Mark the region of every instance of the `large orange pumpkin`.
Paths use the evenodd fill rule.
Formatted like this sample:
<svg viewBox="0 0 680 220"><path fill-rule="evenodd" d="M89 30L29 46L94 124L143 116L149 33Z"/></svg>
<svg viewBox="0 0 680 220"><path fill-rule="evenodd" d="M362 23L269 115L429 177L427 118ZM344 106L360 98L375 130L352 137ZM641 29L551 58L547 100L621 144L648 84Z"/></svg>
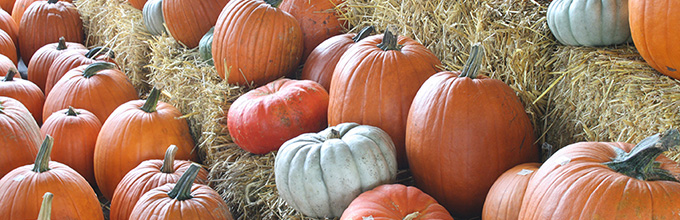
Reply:
<svg viewBox="0 0 680 220"><path fill-rule="evenodd" d="M171 105L164 102L159 102L160 90L153 88L147 101L141 100L130 101L118 107L104 123L97 139L94 162L95 176L98 186L105 197L111 199L117 185L128 172L145 160L162 158L167 146L175 144L178 148L177 158L183 160L197 160L197 152L194 152L194 142L190 133L188 124L179 111Z"/></svg>
<svg viewBox="0 0 680 220"><path fill-rule="evenodd" d="M28 79L38 85L43 92L45 92L45 87L50 67L56 58L70 49L81 49L85 50L87 48L85 46L79 43L71 42L66 42L64 38L60 37L58 43L54 43L48 44L42 47L35 52L29 63L27 67L27 74Z"/></svg>
<svg viewBox="0 0 680 220"><path fill-rule="evenodd" d="M4 78L0 80L0 96L4 96L13 98L21 102L31 113L38 124L42 124L42 111L45 100L44 95L38 86L31 82L20 78L15 78L16 75L19 75L18 70L12 67Z"/></svg>
<svg viewBox="0 0 680 220"><path fill-rule="evenodd" d="M223 9L214 30L212 49L214 64L219 75L230 84L248 85L252 83L256 86L260 86L286 75L295 70L300 62L303 49L303 40L300 26L295 18L277 7L280 0L273 1L271 5L261 0L232 0Z"/></svg>
<svg viewBox="0 0 680 220"><path fill-rule="evenodd" d="M114 57L114 53L107 48L96 47L89 50L83 49L78 49L68 50L57 56L49 67L45 84L45 95L48 96L53 86L69 71L79 66L91 64L100 61L110 62L115 64Z"/></svg>
<svg viewBox="0 0 680 220"><path fill-rule="evenodd" d="M41 141L40 134L40 129L28 110L18 101L12 98L0 96L0 134L0 155L4 155L0 160L0 176L3 176L15 168L31 163L35 158Z"/></svg>
<svg viewBox="0 0 680 220"><path fill-rule="evenodd" d="M446 209L442 206L432 197L415 187L398 184L385 184L363 193L353 200L350 204L344 211L340 220L355 220L378 219L394 219L423 220L427 219L450 220L454 220Z"/></svg>
<svg viewBox="0 0 680 220"><path fill-rule="evenodd" d="M14 6L13 6L11 11L9 11L8 10L16 23L18 27L20 23L24 13L26 10L32 3L40 1L46 1L44 0L15 0ZM61 0L70 3L74 2L71 0Z"/></svg>
<svg viewBox="0 0 680 220"><path fill-rule="evenodd" d="M634 219L678 219L678 210L680 210L680 184L677 179L680 174L679 164L660 154L671 149L677 150L680 145L680 133L674 129L647 138L636 145L626 143L586 142L575 143L560 149L542 165L530 180L523 201L519 219Z"/></svg>
<svg viewBox="0 0 680 220"><path fill-rule="evenodd" d="M647 63L659 72L676 79L680 79L680 38L678 30L676 26L680 20L680 1L662 1L664 2L645 0L628 0L628 9L630 30L635 47Z"/></svg>
<svg viewBox="0 0 680 220"><path fill-rule="evenodd" d="M9 14L4 10L0 10L0 30L2 30L6 32L11 38L15 46L19 46L18 35L19 28L17 24L13 19L10 14ZM0 4L2 4L1 0Z"/></svg>
<svg viewBox="0 0 680 220"><path fill-rule="evenodd" d="M541 164L539 163L525 163L516 166L505 172L495 181L486 197L483 207L482 215L482 219L494 219L517 220L521 208L522 200L527 189L528 182L533 175L539 168Z"/></svg>
<svg viewBox="0 0 680 220"><path fill-rule="evenodd" d="M17 52L17 48L10 36L3 30L0 30L0 54L4 55L11 59L15 65L15 67L18 63L18 59L19 60Z"/></svg>
<svg viewBox="0 0 680 220"><path fill-rule="evenodd" d="M21 56L24 62L29 62L34 53L41 47L50 43L55 43L60 37L64 37L66 41L73 42L83 43L84 36L82 20L75 6L69 2L52 0L46 1L38 1L27 8L19 25L19 47Z"/></svg>
<svg viewBox="0 0 680 220"><path fill-rule="evenodd" d="M96 194L84 178L71 168L58 162L50 161L50 157L53 141L53 137L47 136L43 142L35 159L35 163L16 168L6 175L0 181L0 205L0 216L7 219L35 219L38 215L42 196L47 192L54 193L54 203L59 205L52 207L51 214L52 219L104 219L102 210Z"/></svg>
<svg viewBox="0 0 680 220"><path fill-rule="evenodd" d="M411 103L419 88L428 77L436 73L441 63L433 53L421 44L410 38L402 36L395 36L389 31L382 35L375 35L367 38L350 47L340 59L334 71L329 94L329 104L328 121L331 126L346 122L355 122L360 124L376 126L386 131L395 143L400 168L408 167L404 147L406 128L406 121Z"/></svg>
<svg viewBox="0 0 680 220"><path fill-rule="evenodd" d="M128 220L133 209L138 200L147 192L153 189L169 183L177 183L181 176L185 173L192 163L191 161L183 160L175 160L174 158L177 152L177 146L171 145L167 150L163 160L156 159L152 160L147 160L143 162L126 174L116 188L111 203L110 220ZM207 180L208 172L204 169L200 169L194 183L207 184Z"/></svg>
<svg viewBox="0 0 680 220"><path fill-rule="evenodd" d="M162 5L163 17L169 34L175 39L189 48L193 48L198 46L200 40L217 21L221 11L230 0L203 0L199 1L191 0L163 0Z"/></svg>
<svg viewBox="0 0 680 220"><path fill-rule="evenodd" d="M127 0L127 2L135 8L141 10L142 10L144 6L147 1L148 0Z"/></svg>
<svg viewBox="0 0 680 220"><path fill-rule="evenodd" d="M434 75L425 82L414 99L409 112L406 130L406 152L414 179L418 188L431 195L451 212L453 216L467 218L481 215L485 197L496 179L504 172L516 165L528 162L537 162L539 158L538 149L535 145L535 137L532 124L515 92L504 82L477 74L484 54L480 45L474 45L470 57L462 72L441 72Z"/></svg>
<svg viewBox="0 0 680 220"><path fill-rule="evenodd" d="M337 11L337 7L345 0L282 0L279 8L295 17L300 25L303 37L304 45L302 60L306 60L310 53L322 42L329 38L342 33L343 27L347 26L347 20L340 20Z"/></svg>

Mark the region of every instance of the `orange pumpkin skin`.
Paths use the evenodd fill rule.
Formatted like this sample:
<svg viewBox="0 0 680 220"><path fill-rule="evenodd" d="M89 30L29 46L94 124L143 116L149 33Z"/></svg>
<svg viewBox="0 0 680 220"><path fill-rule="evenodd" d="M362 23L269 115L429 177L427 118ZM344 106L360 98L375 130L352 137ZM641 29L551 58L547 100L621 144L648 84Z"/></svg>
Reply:
<svg viewBox="0 0 680 220"><path fill-rule="evenodd" d="M4 11L9 15L9 13L11 13L15 3L15 0L0 0L0 8Z"/></svg>
<svg viewBox="0 0 680 220"><path fill-rule="evenodd" d="M646 0L629 0L628 5L629 21L630 31L636 48L640 54L649 65L658 71L666 75L676 79L680 79L680 38L677 37L676 21L680 20L680 2L674 1L659 2Z"/></svg>
<svg viewBox="0 0 680 220"><path fill-rule="evenodd" d="M24 13L29 6L33 3L42 0L16 0L13 7L12 6L12 10L8 11L12 16L18 27L20 23ZM72 0L61 0L67 2L72 3Z"/></svg>
<svg viewBox="0 0 680 220"><path fill-rule="evenodd" d="M177 184L166 184L151 190L143 195L135 206L134 210L130 216L130 219L143 220L168 219L183 220L191 220L195 219L208 220L231 220L233 219L227 205L218 193L206 185L198 184L194 184L190 191L192 198L188 200L180 201L168 197L168 194Z"/></svg>
<svg viewBox="0 0 680 220"><path fill-rule="evenodd" d="M365 192L356 197L352 202L345 210L342 215L341 220L363 220L368 218L378 220L404 219L423 220L427 219L448 220L454 220L445 208L437 203L435 199L415 187L398 184L386 184Z"/></svg>
<svg viewBox="0 0 680 220"><path fill-rule="evenodd" d="M61 44L61 38L59 43L54 43L48 44L42 47L35 52L29 63L27 67L28 79L36 84L44 93L50 67L55 59L60 55L71 49L81 49L85 50L87 48L80 43L68 42L63 41L63 44Z"/></svg>
<svg viewBox="0 0 680 220"><path fill-rule="evenodd" d="M6 75L10 69L14 68L15 70L17 67L17 65L13 63L13 61L5 56L5 55L0 54L0 77L2 77L6 76ZM21 78L21 76L19 75L15 75L15 78Z"/></svg>
<svg viewBox="0 0 680 220"><path fill-rule="evenodd" d="M18 59L17 50L16 46L11 38L5 31L1 30L0 31L0 54L7 56L13 62L15 66L18 64Z"/></svg>
<svg viewBox="0 0 680 220"><path fill-rule="evenodd" d="M527 189L528 182L533 175L539 168L541 164L537 163L525 163L516 166L505 172L497 179L487 195L484 204L482 214L482 219L496 219L517 220L521 208L522 200Z"/></svg>
<svg viewBox="0 0 680 220"><path fill-rule="evenodd" d="M127 2L131 4L134 8L141 10L143 9L144 5L146 2L146 0L127 0Z"/></svg>
<svg viewBox="0 0 680 220"><path fill-rule="evenodd" d="M201 38L214 26L217 21L221 11L230 0L203 0L199 2L192 0L163 0L162 5L163 17L169 34L175 39L189 48L193 48L197 47Z"/></svg>
<svg viewBox="0 0 680 220"><path fill-rule="evenodd" d="M100 61L110 62L115 64L116 63L113 59L111 54L103 51L108 49L97 50L101 48L94 48L88 51L81 49L68 50L57 56L49 67L47 74L47 79L45 83L45 95L48 96L55 84L70 70L83 65L88 65Z"/></svg>
<svg viewBox="0 0 680 220"><path fill-rule="evenodd" d="M19 74L15 68L8 74L13 76L9 79L7 75L0 79L0 96L4 96L13 98L21 102L29 111L37 123L42 124L42 111L45 100L44 95L38 86L31 82L20 78L15 78L15 76Z"/></svg>
<svg viewBox="0 0 680 220"><path fill-rule="evenodd" d="M27 8L19 25L19 47L21 56L24 62L30 62L32 56L38 49L47 44L57 42L60 37L64 37L66 41L71 42L83 43L84 34L82 21L78 12L75 6L69 2L53 0L47 1L38 1Z"/></svg>
<svg viewBox="0 0 680 220"><path fill-rule="evenodd" d="M49 135L55 138L51 159L55 161L60 162L72 168L85 178L91 186L96 186L96 182L94 178L93 163L94 148L97 136L101 128L102 124L96 116L87 110L81 109L74 109L70 112L68 108L53 113L40 128L42 138Z"/></svg>
<svg viewBox="0 0 680 220"><path fill-rule="evenodd" d="M300 26L295 18L289 14L260 0L232 0L223 9L214 30L212 52L215 66L219 75L230 84L248 85L252 82L256 86L260 86L286 75L295 70L300 62L303 50L303 40Z"/></svg>
<svg viewBox="0 0 680 220"><path fill-rule="evenodd" d="M355 122L360 124L376 126L386 131L394 142L397 152L398 163L400 168L408 167L405 152L406 121L411 103L421 85L426 81L428 77L436 73L441 63L433 53L416 41L407 37L399 36L397 43L404 46L399 50L384 50L376 46L383 42L383 35L374 35L363 40L350 47L340 59L333 73L329 95L328 123L332 126L345 122Z"/></svg>
<svg viewBox="0 0 680 220"><path fill-rule="evenodd" d="M296 18L301 28L304 44L304 49L302 58L303 62L317 46L324 41L329 38L342 33L343 27L347 27L347 20L339 20L338 14L336 12L336 7L340 4L344 2L344 0L283 0L278 8L289 13Z"/></svg>
<svg viewBox="0 0 680 220"><path fill-rule="evenodd" d="M13 42L15 46L19 46L18 35L19 28L17 24L13 19L10 14L8 14L6 10L0 10L0 29L4 31L9 35ZM3 3L1 2L0 2L1 5Z"/></svg>
<svg viewBox="0 0 680 220"><path fill-rule="evenodd" d="M28 164L34 161L36 155L41 142L40 133L40 129L28 110L18 101L12 98L0 96L0 130L2 134L0 137L0 155L12 155L10 156L3 156L0 162L0 176L3 176L15 168Z"/></svg>

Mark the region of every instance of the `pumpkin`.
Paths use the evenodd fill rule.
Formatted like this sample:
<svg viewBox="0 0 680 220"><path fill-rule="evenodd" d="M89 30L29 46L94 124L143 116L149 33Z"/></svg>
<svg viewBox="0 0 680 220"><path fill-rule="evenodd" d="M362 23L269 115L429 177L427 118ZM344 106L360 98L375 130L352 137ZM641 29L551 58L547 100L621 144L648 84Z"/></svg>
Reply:
<svg viewBox="0 0 680 220"><path fill-rule="evenodd" d="M128 172L144 161L163 157L165 150L165 146L174 145L178 147L177 159L184 160L197 160L197 153L194 153L194 142L189 130L188 124L179 111L171 105L164 102L159 102L160 90L154 88L146 101L142 100L134 100L118 106L104 123L97 139L94 162L95 176L98 185L102 193L106 198L111 199L117 185Z"/></svg>
<svg viewBox="0 0 680 220"><path fill-rule="evenodd" d="M304 47L302 58L303 62L317 46L324 41L329 38L342 33L344 28L348 25L347 20L340 20L337 11L340 9L336 8L345 1L343 0L283 0L278 8L289 13L296 18L300 26L302 32Z"/></svg>
<svg viewBox="0 0 680 220"><path fill-rule="evenodd" d="M202 0L199 5L193 0L163 0L162 5L163 17L167 27L167 30L172 37L184 45L189 48L193 48L197 47L201 38L210 28L214 26L222 10L230 0Z"/></svg>
<svg viewBox="0 0 680 220"><path fill-rule="evenodd" d="M559 150L542 165L530 180L523 200L519 218L528 220L537 219L676 219L680 208L680 185L677 178L680 173L680 168L677 163L660 154L672 148L676 151L680 141L680 133L673 129L649 137L634 146L628 143L582 142L569 145Z"/></svg>
<svg viewBox="0 0 680 220"><path fill-rule="evenodd" d="M12 10L14 6L15 2L15 0L0 0L0 8L4 11L9 14Z"/></svg>
<svg viewBox="0 0 680 220"><path fill-rule="evenodd" d="M83 65L88 65L100 61L110 62L115 64L113 52L106 48L100 47L96 47L89 50L83 49L77 49L65 51L64 53L57 56L48 69L47 78L45 85L45 95L48 96L53 86L70 70Z"/></svg>
<svg viewBox="0 0 680 220"><path fill-rule="evenodd" d="M38 1L27 8L22 17L19 26L19 47L21 56L24 62L29 62L34 53L40 48L47 44L57 42L58 37L64 37L66 41L72 42L83 43L84 34L82 21L78 12L75 6L69 2L52 0L46 1Z"/></svg>
<svg viewBox="0 0 680 220"><path fill-rule="evenodd" d="M306 133L292 139L283 144L276 155L274 168L276 186L281 198L302 214L312 217L339 217L352 201L361 193L383 184L391 183L395 180L397 171L396 150L392 141L386 132L376 127L351 123L344 123L328 128L318 133Z"/></svg>
<svg viewBox="0 0 680 220"><path fill-rule="evenodd" d="M50 220L52 207L53 194L49 192L46 192L43 196L43 198L37 220Z"/></svg>
<svg viewBox="0 0 680 220"><path fill-rule="evenodd" d="M0 161L0 177L5 175L13 169L30 163L34 160L41 142L40 129L28 110L21 102L9 97L0 96L0 131L3 135L0 135L0 155L4 155Z"/></svg>
<svg viewBox="0 0 680 220"><path fill-rule="evenodd" d="M410 109L406 129L406 151L412 174L418 188L431 195L454 216L468 218L480 215L486 195L496 179L504 172L520 163L537 162L539 158L538 149L535 145L535 136L531 122L515 92L504 82L478 74L484 52L480 44L474 44L469 59L461 72L450 72L446 71L435 74L426 81L416 95Z"/></svg>
<svg viewBox="0 0 680 220"><path fill-rule="evenodd" d="M33 3L42 0L15 0L15 3L10 13L12 16L17 25L18 27L20 23L24 13L29 6ZM74 2L71 0L61 0L70 3Z"/></svg>
<svg viewBox="0 0 680 220"><path fill-rule="evenodd" d="M611 1L605 0L586 1L574 0L557 0L550 3L546 14L548 26L552 33L559 42L566 45L583 46L605 46L625 43L631 41L631 34L628 19L628 0L615 0Z"/></svg>
<svg viewBox="0 0 680 220"><path fill-rule="evenodd" d="M177 152L177 146L171 145L167 150L163 160L153 159L155 160L147 160L143 162L126 174L116 188L111 201L110 220L128 220L133 209L137 201L142 197L144 193L168 183L176 183L192 164L191 161L181 160L176 161L174 158ZM207 184L207 178L208 172L204 169L200 169L195 180L196 183Z"/></svg>
<svg viewBox="0 0 680 220"><path fill-rule="evenodd" d="M533 175L539 168L541 164L539 163L525 163L516 166L506 171L494 182L487 195L483 206L482 219L496 219L519 220L518 216L520 211L523 197L527 189L528 182Z"/></svg>
<svg viewBox="0 0 680 220"><path fill-rule="evenodd" d="M143 10L143 8L145 5L147 1L148 0L127 0L128 3L135 8L141 10Z"/></svg>
<svg viewBox="0 0 680 220"><path fill-rule="evenodd" d="M164 22L162 7L162 0L148 0L144 5L142 10L143 20L147 31L153 35L162 35L166 32Z"/></svg>
<svg viewBox="0 0 680 220"><path fill-rule="evenodd" d="M629 25L634 44L639 53L649 65L661 73L676 79L680 79L680 72L677 71L680 69L680 42L676 34L675 21L680 20L680 6L677 1L658 2L658 1L651 2L647 0L628 0Z"/></svg>
<svg viewBox="0 0 680 220"><path fill-rule="evenodd" d="M35 219L38 215L42 197L47 191L54 194L53 203L58 204L51 209L51 219L105 219L97 196L85 179L74 170L64 164L49 160L53 142L52 137L46 136L35 159L35 163L16 168L0 179L0 199L0 216L9 219Z"/></svg>
<svg viewBox="0 0 680 220"><path fill-rule="evenodd" d="M4 31L9 35L13 42L15 46L19 46L18 36L18 32L19 28L17 24L13 19L10 14L9 14L4 10L0 10L0 30ZM4 2L0 1L0 5Z"/></svg>
<svg viewBox="0 0 680 220"><path fill-rule="evenodd" d="M384 184L361 194L351 202L348 208L344 211L340 220L354 220L377 219L405 219L409 220L424 219L454 220L445 208L437 203L435 199L415 187L398 184Z"/></svg>
<svg viewBox="0 0 680 220"><path fill-rule="evenodd" d="M333 73L329 95L328 123L334 125L345 122L354 122L378 127L386 131L395 143L399 167L404 168L408 167L405 152L405 145L406 121L411 103L418 90L428 77L438 72L441 62L433 53L421 44L410 38L402 36L395 36L389 30L383 35L377 35L371 36L357 43L346 51L339 60Z"/></svg>
<svg viewBox="0 0 680 220"><path fill-rule="evenodd" d="M94 149L97 136L101 128L102 124L98 118L92 113L84 109L75 109L70 106L66 109L57 111L50 115L40 129L42 137L49 135L55 138L52 155L52 160L60 162L72 168L85 178L91 186L96 186L96 182L94 177L93 162Z"/></svg>
<svg viewBox="0 0 680 220"><path fill-rule="evenodd" d="M17 67L18 66L14 64L12 60L1 54L0 55L0 77L4 77L9 71L11 69L16 69ZM21 78L21 76L19 75L15 75L15 78Z"/></svg>
<svg viewBox="0 0 680 220"><path fill-rule="evenodd" d="M230 106L227 117L229 133L235 143L244 150L256 154L264 154L276 150L285 142L304 133L320 131L327 127L328 94L319 83L307 80L292 80L283 78L272 82L266 85L250 91L241 96Z"/></svg>
<svg viewBox="0 0 680 220"><path fill-rule="evenodd" d="M27 67L28 79L33 82L45 93L45 87L48 76L49 69L52 64L57 57L71 49L86 49L86 47L80 43L70 42L66 42L64 38L60 36L58 43L54 43L48 44L42 47L35 52L29 63Z"/></svg>
<svg viewBox="0 0 680 220"><path fill-rule="evenodd" d="M341 57L347 50L351 46L372 34L374 30L374 26L367 26L361 30L358 34L354 33L350 33L334 36L324 41L315 48L309 55L302 70L301 79L312 80L321 84L326 90L330 90L330 85L334 70Z"/></svg>
<svg viewBox="0 0 680 220"><path fill-rule="evenodd" d="M7 56L13 62L15 66L18 64L18 59L17 50L16 46L11 38L5 31L1 30L0 31L0 54Z"/></svg>
<svg viewBox="0 0 680 220"><path fill-rule="evenodd" d="M199 171L200 166L196 164L192 164L175 184L169 183L151 190L143 195L136 204L130 216L130 219L144 220L159 219L175 219L180 220L184 219L227 220L232 220L233 218L226 203L218 193L206 185L193 183Z"/></svg>
<svg viewBox="0 0 680 220"><path fill-rule="evenodd" d="M0 96L10 97L20 101L29 111L37 123L42 124L42 111L45 100L44 95L38 86L31 82L20 78L14 78L19 74L17 69L12 67L4 78L0 80Z"/></svg>
<svg viewBox="0 0 680 220"><path fill-rule="evenodd" d="M202 60L206 62L211 65L215 65L214 64L212 56L212 46L214 30L213 26L201 39L199 43L199 54Z"/></svg>
<svg viewBox="0 0 680 220"><path fill-rule="evenodd" d="M98 62L87 65L84 65L71 70L56 84L46 99L42 114L44 120L57 111L68 108L70 106L85 109L93 113L100 121L105 122L113 111L119 106L129 101L138 99L138 93L125 74L116 68L115 64L106 62Z"/></svg>
<svg viewBox="0 0 680 220"><path fill-rule="evenodd" d="M215 66L218 74L230 84L248 85L252 83L256 86L262 85L284 76L298 68L303 50L303 40L300 26L294 17L278 8L279 0L274 0L269 3L259 0L232 0L225 6L220 15L214 31L212 53Z"/></svg>

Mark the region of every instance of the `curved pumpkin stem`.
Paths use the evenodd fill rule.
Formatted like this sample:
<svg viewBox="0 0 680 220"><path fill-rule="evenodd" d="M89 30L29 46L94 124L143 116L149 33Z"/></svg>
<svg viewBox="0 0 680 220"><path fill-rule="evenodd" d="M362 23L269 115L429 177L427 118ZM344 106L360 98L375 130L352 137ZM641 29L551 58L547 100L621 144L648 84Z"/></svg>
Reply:
<svg viewBox="0 0 680 220"><path fill-rule="evenodd" d="M190 194L193 183L200 169L200 165L193 162L190 166L180 178L173 189L168 193L168 196L173 199L176 199L180 201L187 200L193 198Z"/></svg>
<svg viewBox="0 0 680 220"><path fill-rule="evenodd" d="M49 192L46 192L43 197L43 199L39 213L37 220L49 220L51 215L52 206L53 194Z"/></svg>
<svg viewBox="0 0 680 220"><path fill-rule="evenodd" d="M35 161L34 166L32 170L33 172L42 173L50 170L49 165L50 160L50 156L53 146L54 138L49 135L47 135L44 140L40 148Z"/></svg>
<svg viewBox="0 0 680 220"><path fill-rule="evenodd" d="M679 182L669 171L659 168L660 164L654 160L658 157L658 156L672 148L677 148L680 144L680 132L676 129L672 129L646 138L636 145L629 153L621 152L611 162L603 163L617 172L624 174L631 177L646 181L662 180Z"/></svg>
<svg viewBox="0 0 680 220"><path fill-rule="evenodd" d="M88 78L89 78L95 75L99 72L103 70L112 69L116 68L116 65L112 63L108 62L94 62L96 63L89 64L83 72L83 77Z"/></svg>
<svg viewBox="0 0 680 220"><path fill-rule="evenodd" d="M2 80L3 81L7 82L14 81L14 77L18 74L18 70L16 68L12 67L11 67L6 75Z"/></svg>
<svg viewBox="0 0 680 220"><path fill-rule="evenodd" d="M376 45L376 46L385 51L392 50L400 50L402 45L398 45L398 35L394 35L388 28L385 32L383 38L383 40L380 44Z"/></svg>
<svg viewBox="0 0 680 220"><path fill-rule="evenodd" d="M275 8L279 8L277 7L281 4L282 0L264 0L265 2Z"/></svg>
<svg viewBox="0 0 680 220"><path fill-rule="evenodd" d="M114 53L111 49L104 47L94 47L85 54L85 57L92 59L98 55L102 54L106 54L107 56L111 58L115 58L115 54Z"/></svg>
<svg viewBox="0 0 680 220"><path fill-rule="evenodd" d="M337 130L333 128L332 127L329 133L326 138L327 139L337 139L341 137L340 132Z"/></svg>
<svg viewBox="0 0 680 220"><path fill-rule="evenodd" d="M64 50L68 48L65 41L65 39L63 36L59 38L58 45L56 49L57 50Z"/></svg>
<svg viewBox="0 0 680 220"><path fill-rule="evenodd" d="M161 170L162 173L173 173L175 172L174 165L175 157L178 149L176 145L170 145L166 151Z"/></svg>
<svg viewBox="0 0 680 220"><path fill-rule="evenodd" d="M68 116L77 116L81 113L76 112L74 108L71 106L69 106L67 111L66 114Z"/></svg>
<svg viewBox="0 0 680 220"><path fill-rule="evenodd" d="M50 4L54 4L58 2L58 0L48 0L47 3Z"/></svg>
<svg viewBox="0 0 680 220"><path fill-rule="evenodd" d="M484 54L483 46L479 43L475 43L472 47L471 49L470 56L467 61L460 74L459 77L468 77L472 79L476 79L478 75L478 72L480 68Z"/></svg>
<svg viewBox="0 0 680 220"><path fill-rule="evenodd" d="M352 40L356 43L369 36L373 33L375 29L374 26L369 26L365 27L361 30L360 31L357 35L352 38Z"/></svg>
<svg viewBox="0 0 680 220"><path fill-rule="evenodd" d="M149 96L142 107L140 109L148 113L152 113L157 111L156 110L159 100L160 96L160 90L155 87L151 90L151 91Z"/></svg>

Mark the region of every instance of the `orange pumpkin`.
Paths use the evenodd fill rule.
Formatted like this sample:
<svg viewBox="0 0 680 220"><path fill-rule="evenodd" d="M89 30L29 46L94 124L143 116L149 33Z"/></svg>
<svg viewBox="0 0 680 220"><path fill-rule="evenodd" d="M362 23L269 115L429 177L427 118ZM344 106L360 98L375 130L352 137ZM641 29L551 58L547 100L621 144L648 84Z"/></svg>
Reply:
<svg viewBox="0 0 680 220"><path fill-rule="evenodd" d="M198 46L200 40L209 29L214 26L223 8L230 0L201 0L199 4L194 0L163 0L162 5L163 17L169 34L175 39L189 48L194 48Z"/></svg>
<svg viewBox="0 0 680 220"><path fill-rule="evenodd" d="M147 1L148 0L127 0L127 2L135 8L141 10L142 10L144 6Z"/></svg>
<svg viewBox="0 0 680 220"><path fill-rule="evenodd" d="M83 49L68 50L57 56L49 67L45 84L45 95L48 96L53 86L69 71L79 66L91 64L100 61L110 62L115 64L113 52L108 49L108 48L96 47L89 50Z"/></svg>
<svg viewBox="0 0 680 220"><path fill-rule="evenodd" d="M0 30L0 54L7 56L13 62L15 66L18 64L18 59L17 50L16 46L11 38L4 30Z"/></svg>
<svg viewBox="0 0 680 220"><path fill-rule="evenodd" d="M73 42L83 43L84 36L82 20L75 6L69 2L52 0L46 1L38 1L27 8L19 25L19 47L21 56L24 62L29 62L34 53L40 48L45 45L56 42L59 37L64 37L66 41Z"/></svg>
<svg viewBox="0 0 680 220"><path fill-rule="evenodd" d="M7 13L11 13L14 6L16 0L0 0L0 8Z"/></svg>
<svg viewBox="0 0 680 220"><path fill-rule="evenodd" d="M118 107L104 123L97 139L94 162L95 176L98 185L105 198L112 198L115 188L128 172L145 160L160 158L165 154L165 146L174 145L178 147L177 158L183 160L197 160L197 152L194 152L194 142L189 130L188 124L179 111L171 105L164 102L159 102L160 90L153 88L147 101L141 100L130 101Z"/></svg>
<svg viewBox="0 0 680 220"><path fill-rule="evenodd" d="M35 158L41 141L40 136L40 129L28 110L18 101L12 98L0 96L0 131L3 135L0 135L0 155L12 155L10 156L3 156L0 160L0 176L3 176L15 168L31 163Z"/></svg>
<svg viewBox="0 0 680 220"><path fill-rule="evenodd" d="M12 15L12 16L18 27L24 14L26 10L32 3L40 1L46 1L44 0L15 0L15 2L10 14ZM71 0L61 0L70 3L74 2Z"/></svg>
<svg viewBox="0 0 680 220"><path fill-rule="evenodd" d="M79 43L70 42L66 42L64 38L60 37L58 43L54 43L48 44L42 47L35 52L29 63L27 67L28 79L38 85L43 92L45 92L45 86L48 76L49 69L55 59L60 55L64 53L70 49L86 49L86 47Z"/></svg>
<svg viewBox="0 0 680 220"><path fill-rule="evenodd" d="M495 219L518 220L518 217L524 195L527 189L528 182L533 175L539 168L541 164L539 163L526 163L515 166L504 173L495 181L486 197L483 207L482 215L482 219Z"/></svg>
<svg viewBox="0 0 680 220"><path fill-rule="evenodd" d="M278 8L289 13L296 18L301 28L304 44L304 49L302 57L303 62L317 46L324 41L329 38L342 33L343 27L347 27L347 20L340 20L337 11L337 7L345 0L283 0Z"/></svg>
<svg viewBox="0 0 680 220"><path fill-rule="evenodd" d="M18 35L19 28L17 24L13 19L10 14L9 14L4 10L0 10L0 30L4 31L9 35L13 42L15 46L19 46ZM0 4L2 4L1 0Z"/></svg>
<svg viewBox="0 0 680 220"><path fill-rule="evenodd" d="M680 1L675 1L628 0L628 14L630 30L634 44L640 54L649 65L658 71L666 75L680 80L680 37L675 33L678 33L675 25L680 21Z"/></svg>
<svg viewBox="0 0 680 220"><path fill-rule="evenodd" d="M9 69L9 71L0 82L0 96L4 96L13 98L21 102L31 113L36 122L42 125L42 111L45 100L44 95L38 86L31 82L20 78L15 78L19 73L15 68Z"/></svg>
<svg viewBox="0 0 680 220"><path fill-rule="evenodd" d="M18 66L14 64L12 60L8 58L4 55L0 54L0 77L4 77L9 71L9 70L14 68L15 70L17 67ZM19 75L15 75L15 78L21 78L21 76Z"/></svg>
<svg viewBox="0 0 680 220"><path fill-rule="evenodd" d="M437 203L435 199L415 187L398 184L385 184L363 193L352 201L342 214L341 220L389 219L406 219L410 220L423 219L454 220L445 208Z"/></svg>

